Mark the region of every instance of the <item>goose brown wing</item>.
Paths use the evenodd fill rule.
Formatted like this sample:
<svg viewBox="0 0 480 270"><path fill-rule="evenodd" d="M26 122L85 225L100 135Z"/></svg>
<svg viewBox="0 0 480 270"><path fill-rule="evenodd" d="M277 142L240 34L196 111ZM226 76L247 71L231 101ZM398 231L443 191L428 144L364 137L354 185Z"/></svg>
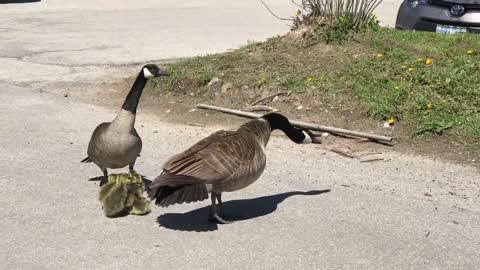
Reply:
<svg viewBox="0 0 480 270"><path fill-rule="evenodd" d="M248 166L249 162L252 162L255 155L255 151L259 144L255 140L252 135L244 132L232 131L219 131L200 141L185 151L173 157L164 164L163 168L165 172L179 176L186 176L179 178L168 178L163 181L171 182L167 179L171 179L172 183L162 183L167 185L172 184L176 185L181 184L208 183L218 182L226 180L236 172L243 169Z"/></svg>

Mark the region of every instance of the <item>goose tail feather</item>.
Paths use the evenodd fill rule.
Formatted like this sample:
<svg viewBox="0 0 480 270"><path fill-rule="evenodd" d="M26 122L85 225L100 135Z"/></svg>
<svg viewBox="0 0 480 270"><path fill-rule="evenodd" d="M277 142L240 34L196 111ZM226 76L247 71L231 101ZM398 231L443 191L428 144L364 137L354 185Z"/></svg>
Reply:
<svg viewBox="0 0 480 270"><path fill-rule="evenodd" d="M88 163L92 162L90 158L90 157L87 156L86 158L81 161L81 163Z"/></svg>
<svg viewBox="0 0 480 270"><path fill-rule="evenodd" d="M163 207L167 207L171 205L178 204L194 202L203 200L208 199L208 192L207 188L204 183L194 184L184 184L173 186L164 183L171 179L167 178L175 178L179 177L167 173L161 175L154 180L150 185L147 192L150 199L157 205Z"/></svg>

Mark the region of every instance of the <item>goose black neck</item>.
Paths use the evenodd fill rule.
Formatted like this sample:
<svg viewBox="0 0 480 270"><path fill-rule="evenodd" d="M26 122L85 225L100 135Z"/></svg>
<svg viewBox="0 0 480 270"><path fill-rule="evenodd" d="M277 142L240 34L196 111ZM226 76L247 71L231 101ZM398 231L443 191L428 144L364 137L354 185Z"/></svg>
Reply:
<svg viewBox="0 0 480 270"><path fill-rule="evenodd" d="M302 131L292 126L290 127L281 129L287 136L289 139L296 143L302 143L305 137L305 136Z"/></svg>
<svg viewBox="0 0 480 270"><path fill-rule="evenodd" d="M136 113L137 107L142 93L148 79L144 77L143 70L138 74L138 75L127 96L122 107L123 110L129 111L133 113Z"/></svg>
<svg viewBox="0 0 480 270"><path fill-rule="evenodd" d="M279 130L283 131L293 142L297 143L301 143L305 137L305 136L301 130L293 126L286 117L280 114L276 113L271 113L261 117L265 119L266 119L270 126L272 130L278 129Z"/></svg>

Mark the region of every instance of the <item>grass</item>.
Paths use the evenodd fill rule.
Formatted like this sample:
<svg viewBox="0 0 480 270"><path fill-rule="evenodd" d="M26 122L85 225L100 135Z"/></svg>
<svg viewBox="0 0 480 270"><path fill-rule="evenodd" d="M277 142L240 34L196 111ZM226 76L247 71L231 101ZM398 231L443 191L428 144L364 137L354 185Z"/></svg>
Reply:
<svg viewBox="0 0 480 270"><path fill-rule="evenodd" d="M170 94L179 92L177 85L181 82L198 98L207 100L217 97L217 101L221 103L226 94L218 94L221 86L206 86L212 78L217 77L222 81L232 83L234 89L247 89L257 97L267 92L291 91L297 99L308 103L312 110L320 112L327 106L340 114L345 111L356 111L360 118L364 116L377 120L385 120L393 118L397 124L404 124L409 127L407 134L412 136L439 135L446 133L457 137L464 142L478 142L480 137L480 36L468 34L456 35L439 35L432 33L412 32L381 29L355 35L353 40L344 42L340 45L319 43L307 44L303 40L275 37L261 43L251 43L237 50L226 53L193 58L170 64L168 68L172 75L168 80L155 81L151 88L157 93ZM230 98L247 103L252 101L252 95L242 95L242 91L232 91Z"/></svg>
<svg viewBox="0 0 480 270"><path fill-rule="evenodd" d="M392 117L396 119L415 121L415 126L414 135L429 133L441 134L446 130L453 128L456 133L465 138L480 138L480 68L480 58L478 53L480 46L480 37L473 35L458 35L452 36L427 33L416 33L390 30L378 32L370 37L369 45L384 56L376 58L372 57L359 61L348 68L345 72L350 79L348 85L354 92L359 101L367 105L370 117L382 119ZM469 54L469 50L476 52Z"/></svg>

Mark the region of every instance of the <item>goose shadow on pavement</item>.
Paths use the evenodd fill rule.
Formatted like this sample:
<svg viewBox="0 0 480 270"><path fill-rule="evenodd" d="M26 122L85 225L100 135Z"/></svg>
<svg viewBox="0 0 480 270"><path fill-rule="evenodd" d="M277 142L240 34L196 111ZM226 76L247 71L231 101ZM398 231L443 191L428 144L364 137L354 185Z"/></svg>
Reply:
<svg viewBox="0 0 480 270"><path fill-rule="evenodd" d="M247 220L267 215L272 213L277 210L278 205L286 199L292 196L299 195L307 196L318 195L330 192L330 188L325 190L315 190L306 192L298 191L289 192L273 195L260 197L256 198L227 201L223 201L223 210L226 219L233 221L240 221ZM163 214L157 217L157 223L162 227L169 229L183 231L190 231L203 232L218 230L218 225L214 223L209 222L208 219L210 209L210 205L184 213L169 213Z"/></svg>

